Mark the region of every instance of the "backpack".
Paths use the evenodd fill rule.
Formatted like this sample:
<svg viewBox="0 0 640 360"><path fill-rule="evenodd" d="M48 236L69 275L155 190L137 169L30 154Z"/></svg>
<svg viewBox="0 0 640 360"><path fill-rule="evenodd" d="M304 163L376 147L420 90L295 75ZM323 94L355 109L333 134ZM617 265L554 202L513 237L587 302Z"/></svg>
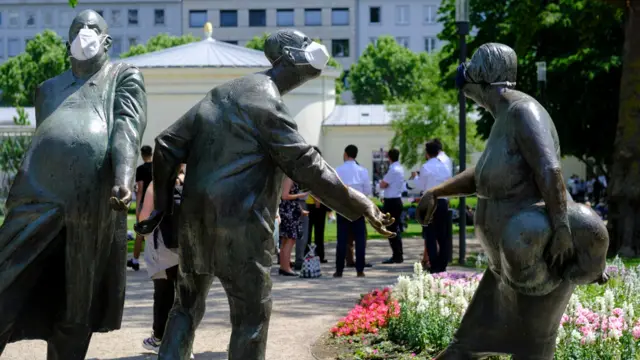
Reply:
<svg viewBox="0 0 640 360"><path fill-rule="evenodd" d="M178 178L178 183L174 188L173 196L174 206L174 210L173 214L166 214L159 226L153 232L161 231L164 244L168 249L174 249L178 247L177 230L177 222L179 217L178 215L180 211L180 206L182 199L183 185L184 187L183 181ZM157 241L158 237L156 232L154 237L155 241L154 246L157 250L158 246Z"/></svg>

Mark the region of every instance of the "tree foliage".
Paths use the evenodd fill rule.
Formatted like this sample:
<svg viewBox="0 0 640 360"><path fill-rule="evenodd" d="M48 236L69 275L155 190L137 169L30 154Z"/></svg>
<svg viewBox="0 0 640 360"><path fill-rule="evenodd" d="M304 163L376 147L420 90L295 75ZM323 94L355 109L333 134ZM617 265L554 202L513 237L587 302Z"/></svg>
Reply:
<svg viewBox="0 0 640 360"><path fill-rule="evenodd" d="M195 42L201 39L190 34L179 36L175 36L164 33L160 33L152 37L143 45L141 44L130 47L127 51L120 54L120 58L125 58L165 49L190 43Z"/></svg>
<svg viewBox="0 0 640 360"><path fill-rule="evenodd" d="M2 135L2 141L0 141L0 172L10 177L4 180L10 180L18 171L23 159L24 155L28 148L31 142L31 136L24 134L15 134L10 135ZM27 112L21 107L16 108L18 116L14 116L13 119L14 124L18 126L26 126L30 125ZM0 189L7 189L10 187L10 183L0 184Z"/></svg>
<svg viewBox="0 0 640 360"><path fill-rule="evenodd" d="M255 36L245 44L245 47L260 51L264 51L264 44L266 40L270 34L266 32L258 36ZM343 83L344 77L340 76L336 81L335 89L336 95L336 103L341 104L342 102L341 95L344 90L344 86ZM339 70L343 67L331 56L327 64L327 65ZM322 43L320 39L314 39L315 42Z"/></svg>
<svg viewBox="0 0 640 360"><path fill-rule="evenodd" d="M0 87L2 91L4 103L16 106L32 106L36 87L45 80L58 75L70 67L66 46L60 37L54 31L46 30L27 43L25 52L9 59L0 66Z"/></svg>
<svg viewBox="0 0 640 360"><path fill-rule="evenodd" d="M387 101L387 108L393 115L392 127L395 133L391 145L399 149L402 156L402 163L406 166L411 167L424 161L425 143L429 140L435 138L441 139L446 153L456 162L459 157L459 127L457 97L457 91L450 89L445 89L440 86L441 78L438 65L440 58L440 53L430 54L423 53L414 55L420 59L420 74L414 81L420 84L420 92L408 101L399 100ZM480 139L476 134L475 122L467 115L467 155L483 150L484 140Z"/></svg>
<svg viewBox="0 0 640 360"><path fill-rule="evenodd" d="M352 65L348 76L348 80L355 104L382 104L388 101L397 101L404 102L418 99L425 86L424 77L425 58L398 44L391 36L378 37L376 44L369 44L356 63Z"/></svg>
<svg viewBox="0 0 640 360"><path fill-rule="evenodd" d="M554 121L561 141L563 154L572 155L586 162L592 158L598 165L610 164L617 120L622 48L624 34L622 28L623 10L599 0L503 0L476 0L470 2L470 26L478 32L468 38L468 57L483 43L498 42L511 46L518 54L518 70L517 89L535 96L537 91L536 61L547 61L547 84L544 104ZM459 62L459 46L455 18L455 0L444 0L440 9L440 20L445 26L438 38L448 42L443 49L445 55L440 63L441 71L446 74L443 86L452 88L454 75L452 65ZM480 109L483 115L478 124L478 131L484 138L488 136L493 120L489 114Z"/></svg>

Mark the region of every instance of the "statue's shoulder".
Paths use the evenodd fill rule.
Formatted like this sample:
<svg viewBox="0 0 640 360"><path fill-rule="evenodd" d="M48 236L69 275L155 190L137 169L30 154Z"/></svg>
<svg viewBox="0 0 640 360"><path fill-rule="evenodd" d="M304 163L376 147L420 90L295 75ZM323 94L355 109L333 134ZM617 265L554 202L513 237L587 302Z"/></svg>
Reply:
<svg viewBox="0 0 640 360"><path fill-rule="evenodd" d="M65 86L69 84L69 82L73 81L73 76L70 68L62 73L44 81L38 85L38 91L42 92L43 91L49 91L59 86Z"/></svg>
<svg viewBox="0 0 640 360"><path fill-rule="evenodd" d="M247 75L239 79L242 81L243 87L243 91L248 94L255 95L271 99L280 99L281 95L276 85L270 77L264 74L260 73L253 74Z"/></svg>
<svg viewBox="0 0 640 360"><path fill-rule="evenodd" d="M111 63L112 70L115 76L120 77L124 76L129 77L133 76L143 78L142 73L137 66L131 64L126 62L118 62L116 63Z"/></svg>

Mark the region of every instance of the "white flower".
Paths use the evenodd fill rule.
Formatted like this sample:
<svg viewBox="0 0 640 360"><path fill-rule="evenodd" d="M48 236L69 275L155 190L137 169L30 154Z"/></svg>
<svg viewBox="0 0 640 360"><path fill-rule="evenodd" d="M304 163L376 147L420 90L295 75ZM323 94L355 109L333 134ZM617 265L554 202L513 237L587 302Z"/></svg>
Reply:
<svg viewBox="0 0 640 360"><path fill-rule="evenodd" d="M429 303L427 300L421 299L423 300L420 300L416 308L416 311L419 313L426 313L429 309Z"/></svg>
<svg viewBox="0 0 640 360"><path fill-rule="evenodd" d="M440 308L440 314L445 317L447 317L451 315L451 309L449 307L445 306Z"/></svg>
<svg viewBox="0 0 640 360"><path fill-rule="evenodd" d="M581 340L582 336L580 332L578 330L574 329L571 332L571 337L572 339L577 341Z"/></svg>

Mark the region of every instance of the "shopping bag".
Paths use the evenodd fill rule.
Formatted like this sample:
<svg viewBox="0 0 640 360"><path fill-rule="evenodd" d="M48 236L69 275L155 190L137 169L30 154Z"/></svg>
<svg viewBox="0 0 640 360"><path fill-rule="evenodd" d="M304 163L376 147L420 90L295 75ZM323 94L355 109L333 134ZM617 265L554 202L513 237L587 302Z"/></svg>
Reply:
<svg viewBox="0 0 640 360"><path fill-rule="evenodd" d="M316 246L312 244L310 246L310 250L307 254L303 262L299 277L303 278L317 278L321 276L321 265L320 258L315 255L315 250Z"/></svg>

